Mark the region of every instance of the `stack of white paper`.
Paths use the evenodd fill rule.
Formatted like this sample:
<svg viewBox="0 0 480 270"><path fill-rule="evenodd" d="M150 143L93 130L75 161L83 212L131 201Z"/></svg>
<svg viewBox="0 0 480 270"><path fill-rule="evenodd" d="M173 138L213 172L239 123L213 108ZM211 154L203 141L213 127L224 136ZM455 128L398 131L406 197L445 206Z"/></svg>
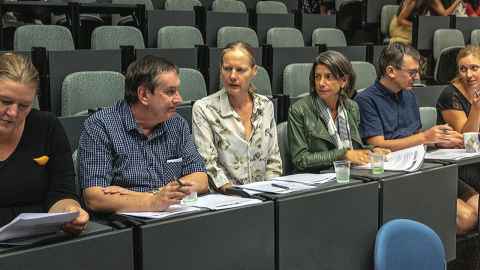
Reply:
<svg viewBox="0 0 480 270"><path fill-rule="evenodd" d="M480 155L480 153L468 153L463 149L440 149L430 152L428 152L425 157L426 159L447 160L459 160Z"/></svg>
<svg viewBox="0 0 480 270"><path fill-rule="evenodd" d="M426 152L424 145L420 145L412 147L390 153L388 159L384 163L384 169L391 171L405 171L410 172L418 170L421 166L425 157ZM371 163L364 165L354 167L360 169L371 169Z"/></svg>
<svg viewBox="0 0 480 270"><path fill-rule="evenodd" d="M262 193L268 193L283 194L303 190L310 189L314 188L314 186L302 184L302 183L293 182L279 181L274 180L270 181L264 181L251 183L238 186L246 192L251 195Z"/></svg>
<svg viewBox="0 0 480 270"><path fill-rule="evenodd" d="M210 194L203 196L199 197L197 201L189 204L190 206L202 208L206 208L212 210L218 210L232 208L249 205L262 203L262 201L258 199L246 198L234 196L229 196L221 194Z"/></svg>
<svg viewBox="0 0 480 270"><path fill-rule="evenodd" d="M291 182L295 182L304 184L309 185L315 185L325 183L330 181L334 181L336 177L335 173L313 174L307 173L305 174L296 174L283 176L272 178L272 180L279 181Z"/></svg>
<svg viewBox="0 0 480 270"><path fill-rule="evenodd" d="M175 204L162 211L156 212L124 212L119 214L138 217L145 218L149 218L156 219L165 218L171 216L178 215L178 214L191 212L200 211L201 209L195 207L191 207L186 205L179 204Z"/></svg>
<svg viewBox="0 0 480 270"><path fill-rule="evenodd" d="M45 234L57 232L61 229L62 225L71 221L78 217L79 212L67 212L65 213L23 213L17 216L16 218L6 225L0 228L0 241L11 239Z"/></svg>

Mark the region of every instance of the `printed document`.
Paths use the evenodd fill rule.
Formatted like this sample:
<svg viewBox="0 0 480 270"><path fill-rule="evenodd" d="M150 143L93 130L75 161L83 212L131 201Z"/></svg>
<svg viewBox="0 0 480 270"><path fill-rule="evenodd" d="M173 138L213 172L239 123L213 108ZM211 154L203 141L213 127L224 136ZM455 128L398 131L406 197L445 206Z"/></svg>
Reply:
<svg viewBox="0 0 480 270"><path fill-rule="evenodd" d="M460 160L466 158L478 156L480 156L480 153L467 153L465 149L439 149L434 151L426 153L425 159L447 160Z"/></svg>
<svg viewBox="0 0 480 270"><path fill-rule="evenodd" d="M393 171L405 171L410 172L415 171L419 169L423 163L424 158L426 153L424 145L416 146L393 152L389 154L384 162L384 170ZM353 168L362 169L368 169L372 168L370 163L365 165L360 166L356 166Z"/></svg>
<svg viewBox="0 0 480 270"><path fill-rule="evenodd" d="M6 225L0 228L0 241L3 241L11 239L45 234L58 232L61 229L62 225L71 221L78 217L79 212L67 212L63 213L23 213L17 216L16 218Z"/></svg>
<svg viewBox="0 0 480 270"><path fill-rule="evenodd" d="M250 195L253 195L261 193L266 193L283 194L303 190L315 188L314 186L295 182L291 182L272 180L270 181L264 181L251 183L238 186Z"/></svg>
<svg viewBox="0 0 480 270"><path fill-rule="evenodd" d="M272 178L272 180L277 181L294 182L309 185L313 185L322 184L330 181L334 181L336 177L335 173L314 174L308 173L304 173L306 174L296 174L277 177Z"/></svg>

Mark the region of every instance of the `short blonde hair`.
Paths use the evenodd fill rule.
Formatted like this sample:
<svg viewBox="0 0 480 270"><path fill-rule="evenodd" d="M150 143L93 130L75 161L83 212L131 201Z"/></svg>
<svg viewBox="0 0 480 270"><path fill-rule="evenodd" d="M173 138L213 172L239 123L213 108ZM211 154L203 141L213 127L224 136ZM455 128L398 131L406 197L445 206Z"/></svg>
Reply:
<svg viewBox="0 0 480 270"><path fill-rule="evenodd" d="M472 45L465 46L467 47L461 49L458 54L456 60L457 68L456 75L452 81L452 83L454 82L458 82L460 79L459 69L458 64L461 59L471 55L477 59L479 59L480 61L480 46Z"/></svg>
<svg viewBox="0 0 480 270"><path fill-rule="evenodd" d="M37 88L39 81L39 76L38 72L32 63L29 57L24 56L19 54L10 53L0 54L0 80L10 80L18 83L25 84L34 84Z"/></svg>

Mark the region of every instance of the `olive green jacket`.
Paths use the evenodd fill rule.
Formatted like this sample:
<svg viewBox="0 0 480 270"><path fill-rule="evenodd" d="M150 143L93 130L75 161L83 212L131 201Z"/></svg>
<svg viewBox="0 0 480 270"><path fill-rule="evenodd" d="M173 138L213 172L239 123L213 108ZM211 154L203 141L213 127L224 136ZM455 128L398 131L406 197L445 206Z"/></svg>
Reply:
<svg viewBox="0 0 480 270"><path fill-rule="evenodd" d="M289 151L291 155L291 159L296 171L300 172L304 171L315 172L331 167L333 161L343 159L347 149L337 149L335 143L329 134L327 128L321 119L318 111L314 103L313 97L310 95L299 100L290 107L288 117L288 133ZM359 109L356 102L346 97L344 104L347 111L347 116L351 134L352 144L354 149L370 148L362 143L361 137L358 129L360 121Z"/></svg>

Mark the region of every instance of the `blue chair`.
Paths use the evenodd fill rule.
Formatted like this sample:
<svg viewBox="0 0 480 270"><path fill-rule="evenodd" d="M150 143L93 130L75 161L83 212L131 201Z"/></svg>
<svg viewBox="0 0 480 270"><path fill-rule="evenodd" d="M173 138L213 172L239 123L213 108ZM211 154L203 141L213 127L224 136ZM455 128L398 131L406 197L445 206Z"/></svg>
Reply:
<svg viewBox="0 0 480 270"><path fill-rule="evenodd" d="M421 223L412 220L402 219L396 219L385 224L381 227L377 234L375 245L375 252L374 256L375 266L375 270L403 270L407 269L424 270L442 270L446 269L445 253L443 245L437 234L427 226Z"/></svg>

